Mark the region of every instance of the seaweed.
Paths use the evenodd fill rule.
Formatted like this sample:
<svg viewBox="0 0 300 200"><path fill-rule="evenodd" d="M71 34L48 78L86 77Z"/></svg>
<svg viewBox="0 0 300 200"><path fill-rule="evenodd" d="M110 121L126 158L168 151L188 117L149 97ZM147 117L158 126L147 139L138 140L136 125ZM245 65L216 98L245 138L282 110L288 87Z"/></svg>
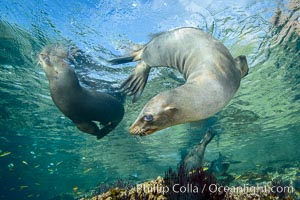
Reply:
<svg viewBox="0 0 300 200"><path fill-rule="evenodd" d="M191 200L195 199L200 200L219 200L224 199L225 195L226 194L224 190L217 190L211 191L212 188L218 188L217 180L213 174L208 171L204 171L203 168L199 168L188 171L185 164L180 163L175 171L171 168L165 172L165 176L161 179L163 184L161 186L163 190L156 189L149 191L143 189L139 190L132 183L124 181L120 179L115 183L110 185L102 183L95 189L92 195L97 199L101 197L99 195L104 199L109 198L115 200L128 200L133 199L140 200L157 199L180 200Z"/></svg>
<svg viewBox="0 0 300 200"><path fill-rule="evenodd" d="M175 171L170 168L165 174L164 180L165 186L169 188L169 192L166 195L167 198L171 200L191 200L195 199L200 200L204 199L207 200L215 200L224 199L226 193L223 189L219 190L214 189L218 187L217 180L214 175L210 172L204 171L202 167L194 169L190 171L187 171L186 167L182 162L178 167L177 171ZM213 192L212 190L213 187Z"/></svg>

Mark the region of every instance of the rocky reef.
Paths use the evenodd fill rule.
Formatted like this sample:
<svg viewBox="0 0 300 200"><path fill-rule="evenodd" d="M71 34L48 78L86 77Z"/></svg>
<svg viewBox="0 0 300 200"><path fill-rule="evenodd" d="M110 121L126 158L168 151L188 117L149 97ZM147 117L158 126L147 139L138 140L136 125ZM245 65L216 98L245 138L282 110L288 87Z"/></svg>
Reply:
<svg viewBox="0 0 300 200"><path fill-rule="evenodd" d="M278 9L269 21L272 23L273 28L272 32L274 36L275 41L275 45L274 46L282 43L283 42L287 42L291 40L297 42L297 39L300 35L300 24L299 20L300 14L299 9L300 11L300 1L298 0L292 0L287 4L288 11L286 12L279 8Z"/></svg>
<svg viewBox="0 0 300 200"><path fill-rule="evenodd" d="M78 199L83 200L194 200L192 199L202 200L279 200L277 199L288 200L299 199L299 183L296 181L299 180L299 169L294 167L288 168L284 171L281 171L282 175L278 175L278 172L267 173L264 179L259 179L256 177L262 177L264 174L247 173L240 175L234 175L235 181L220 184L216 178L212 173L199 168L188 172L183 164L179 165L177 170L170 169L166 172L164 177L157 177L157 179L134 185L120 181L116 185L119 187L108 188L104 188L100 186L93 193L90 197L83 197ZM293 183L289 182L294 179ZM254 182L254 180L258 180L258 182Z"/></svg>

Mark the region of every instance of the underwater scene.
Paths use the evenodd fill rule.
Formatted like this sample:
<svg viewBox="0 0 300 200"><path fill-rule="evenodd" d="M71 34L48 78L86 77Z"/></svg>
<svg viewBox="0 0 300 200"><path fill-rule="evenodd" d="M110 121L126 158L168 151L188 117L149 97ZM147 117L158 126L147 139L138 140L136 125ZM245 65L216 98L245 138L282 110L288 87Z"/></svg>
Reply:
<svg viewBox="0 0 300 200"><path fill-rule="evenodd" d="M64 0L0 0L0 195L0 200L95 199L300 199L300 0L294 0L150 0ZM182 71L165 67L153 67L143 82L124 89L124 83L134 71L137 64L148 58L137 52L152 39L163 37L164 32L184 27L198 28L211 35L227 47L233 58L243 55L248 59L242 75L233 76L228 80L239 79L234 84L237 90L225 105L204 119L197 121L188 119L193 114L210 108L199 108L181 96L191 90L171 94L172 99L179 99L186 110L185 116L180 119L170 114L178 110L171 108L170 113L159 120L158 127L149 130L132 128L145 105L155 96L185 84L185 75ZM211 97L211 90L195 93L198 98L216 100L218 96ZM145 123L152 123L156 118L151 115L144 115L141 120ZM52 69L58 63L65 69L63 78L56 75L62 72ZM197 159L196 168L189 168L191 154ZM159 51L176 51L158 42ZM154 52L153 62L165 58ZM182 53L188 54L191 49L184 49ZM161 99L151 100L156 105ZM101 126L96 126L95 121L100 122Z"/></svg>

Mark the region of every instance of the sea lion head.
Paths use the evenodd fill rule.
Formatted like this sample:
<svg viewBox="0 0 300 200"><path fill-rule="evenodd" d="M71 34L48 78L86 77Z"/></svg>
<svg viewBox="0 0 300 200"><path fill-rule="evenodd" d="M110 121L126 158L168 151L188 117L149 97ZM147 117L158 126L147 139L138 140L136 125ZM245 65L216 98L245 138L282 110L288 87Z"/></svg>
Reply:
<svg viewBox="0 0 300 200"><path fill-rule="evenodd" d="M178 109L173 104L169 103L165 99L163 94L161 93L156 96L149 101L144 107L140 114L136 120L130 128L130 133L134 135L138 135L142 136L151 134L157 131L171 126L177 124L175 119L174 120L175 115L178 111Z"/></svg>
<svg viewBox="0 0 300 200"><path fill-rule="evenodd" d="M69 57L67 49L63 47L63 46L59 44L54 44L56 45L50 45L45 48L39 53L38 58L39 62L44 70L48 78L50 79L57 76L58 73L64 69L68 69L69 67L67 63L67 61Z"/></svg>

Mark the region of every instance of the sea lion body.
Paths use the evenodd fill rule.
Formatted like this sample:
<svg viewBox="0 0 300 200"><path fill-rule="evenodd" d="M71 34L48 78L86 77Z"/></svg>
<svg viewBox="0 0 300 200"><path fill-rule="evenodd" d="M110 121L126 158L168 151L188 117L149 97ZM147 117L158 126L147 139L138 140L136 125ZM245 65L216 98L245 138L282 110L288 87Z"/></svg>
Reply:
<svg viewBox="0 0 300 200"><path fill-rule="evenodd" d="M51 97L58 109L74 122L78 129L84 132L97 136L98 139L104 136L117 126L122 119L124 114L124 109L122 104L115 98L107 94L89 90L81 86L75 73L68 63L68 52L62 45L52 45L54 46L49 46L43 49L39 55L39 60L44 70L49 81ZM100 130L93 121L99 122L104 127Z"/></svg>
<svg viewBox="0 0 300 200"><path fill-rule="evenodd" d="M144 107L137 119L131 127L129 131L133 134L146 135L154 132L174 125L206 119L222 109L232 98L239 87L241 78L248 74L248 66L245 56L240 56L234 59L224 45L210 35L201 30L194 28L181 28L156 35L148 44L128 57L118 58L111 61L113 64L117 64L131 61L141 60L137 65L132 75L126 80L122 86L125 92L134 96L133 101L137 100L141 94L147 81L148 76L151 67L168 67L177 69L182 74L186 81L182 86L160 93L151 99Z"/></svg>

